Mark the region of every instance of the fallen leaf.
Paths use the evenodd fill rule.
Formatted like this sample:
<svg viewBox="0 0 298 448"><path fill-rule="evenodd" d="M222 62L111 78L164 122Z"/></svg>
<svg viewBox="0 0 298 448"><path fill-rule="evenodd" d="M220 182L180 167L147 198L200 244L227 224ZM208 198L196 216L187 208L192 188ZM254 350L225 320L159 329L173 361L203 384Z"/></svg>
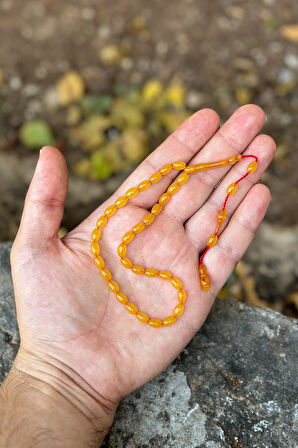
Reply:
<svg viewBox="0 0 298 448"><path fill-rule="evenodd" d="M148 141L147 134L144 130L140 129L128 129L123 132L121 137L122 145L122 151L125 156L130 162L135 163L139 162L144 159L148 152Z"/></svg>
<svg viewBox="0 0 298 448"><path fill-rule="evenodd" d="M118 46L114 45L110 45L105 47L104 47L100 50L100 54L99 54L101 62L106 65L111 65L119 63L124 56L125 56L127 52L122 48Z"/></svg>
<svg viewBox="0 0 298 448"><path fill-rule="evenodd" d="M185 102L185 90L183 86L181 85L173 85L169 87L168 87L165 92L166 99L168 103L176 107L183 107Z"/></svg>
<svg viewBox="0 0 298 448"><path fill-rule="evenodd" d="M298 42L298 24L295 24L291 25L286 25L281 27L280 30L281 35L287 39L288 40L295 43Z"/></svg>
<svg viewBox="0 0 298 448"><path fill-rule="evenodd" d="M237 89L235 93L236 100L239 105L243 105L247 104L251 102L253 97L253 92L249 89L245 87L241 87Z"/></svg>
<svg viewBox="0 0 298 448"><path fill-rule="evenodd" d="M65 106L70 104L74 102L77 102L81 100L84 94L85 87L84 82L80 74L74 71L69 71L58 81L57 85L57 89L60 103Z"/></svg>
<svg viewBox="0 0 298 448"><path fill-rule="evenodd" d="M88 114L104 114L109 112L113 103L113 98L112 96L107 94L102 94L104 95L87 95L82 99L80 104L82 109L83 113Z"/></svg>
<svg viewBox="0 0 298 448"><path fill-rule="evenodd" d="M46 145L54 145L55 142L53 134L48 124L43 120L34 120L23 124L20 130L20 138L25 147L29 149L39 149Z"/></svg>
<svg viewBox="0 0 298 448"><path fill-rule="evenodd" d="M147 82L144 87L142 93L142 97L145 102L151 102L155 100L161 95L163 91L163 87L161 82L159 80L153 79Z"/></svg>
<svg viewBox="0 0 298 448"><path fill-rule="evenodd" d="M104 180L109 178L112 174L112 169L109 162L106 159L103 154L101 150L96 150L98 151L93 152L90 159L92 169L96 177L100 180Z"/></svg>

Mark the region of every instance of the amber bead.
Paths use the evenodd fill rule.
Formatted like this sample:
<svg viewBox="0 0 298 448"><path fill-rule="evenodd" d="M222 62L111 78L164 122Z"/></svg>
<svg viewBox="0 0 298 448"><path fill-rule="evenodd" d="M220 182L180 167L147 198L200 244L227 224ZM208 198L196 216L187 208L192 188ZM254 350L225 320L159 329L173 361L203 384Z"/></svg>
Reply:
<svg viewBox="0 0 298 448"><path fill-rule="evenodd" d="M208 247L212 247L216 245L218 240L218 239L217 235L213 234L211 234L207 240L207 245Z"/></svg>
<svg viewBox="0 0 298 448"><path fill-rule="evenodd" d="M149 319L148 315L144 313L139 311L139 312L136 313L136 316L139 321L143 323L147 323L149 320Z"/></svg>
<svg viewBox="0 0 298 448"><path fill-rule="evenodd" d="M115 294L119 292L119 286L116 281L110 280L108 284L108 286L111 291L111 292L115 293Z"/></svg>
<svg viewBox="0 0 298 448"><path fill-rule="evenodd" d="M151 176L149 179L149 180L152 184L156 183L160 181L162 177L162 174L159 172L157 172L152 175Z"/></svg>
<svg viewBox="0 0 298 448"><path fill-rule="evenodd" d="M121 208L121 207L125 206L128 200L129 199L125 196L123 196L119 197L116 201L115 204L117 208Z"/></svg>
<svg viewBox="0 0 298 448"><path fill-rule="evenodd" d="M91 237L92 241L96 242L100 239L101 235L101 231L100 230L96 228L96 229L93 230Z"/></svg>
<svg viewBox="0 0 298 448"><path fill-rule="evenodd" d="M152 214L156 216L157 215L161 212L162 208L162 205L159 203L157 203L152 207L151 212Z"/></svg>
<svg viewBox="0 0 298 448"><path fill-rule="evenodd" d="M100 217L99 217L96 223L96 227L99 229L101 229L106 225L107 221L107 216L102 216Z"/></svg>
<svg viewBox="0 0 298 448"><path fill-rule="evenodd" d="M129 189L125 194L125 196L129 199L131 199L135 197L139 194L139 189L137 187L133 187Z"/></svg>
<svg viewBox="0 0 298 448"><path fill-rule="evenodd" d="M174 309L173 314L176 318L181 316L184 310L184 305L181 303L179 303Z"/></svg>
<svg viewBox="0 0 298 448"><path fill-rule="evenodd" d="M121 243L118 247L118 254L121 258L125 257L127 250L127 248L125 244L123 243Z"/></svg>
<svg viewBox="0 0 298 448"><path fill-rule="evenodd" d="M147 277L154 278L152 277L157 277L159 273L159 271L155 269L146 269L144 273Z"/></svg>
<svg viewBox="0 0 298 448"><path fill-rule="evenodd" d="M139 275L143 275L145 271L143 267L138 265L133 265L131 268L131 269L135 274Z"/></svg>
<svg viewBox="0 0 298 448"><path fill-rule="evenodd" d="M185 173L180 174L177 179L176 181L180 186L184 184L189 180L189 176L188 174L184 172Z"/></svg>
<svg viewBox="0 0 298 448"><path fill-rule="evenodd" d="M133 233L137 234L143 231L141 230L144 230L145 226L144 222L140 222L138 223L134 226L132 230L133 232Z"/></svg>
<svg viewBox="0 0 298 448"><path fill-rule="evenodd" d="M104 261L102 257L100 256L96 256L94 259L95 265L100 269L102 269L104 266Z"/></svg>
<svg viewBox="0 0 298 448"><path fill-rule="evenodd" d="M180 186L177 182L176 182L172 184L168 187L167 192L171 195L173 195L179 190Z"/></svg>
<svg viewBox="0 0 298 448"><path fill-rule="evenodd" d="M165 205L168 201L169 203L170 198L171 198L170 194L166 193L165 193L161 195L159 199L159 203L162 205Z"/></svg>
<svg viewBox="0 0 298 448"><path fill-rule="evenodd" d="M127 297L126 297L124 293L120 292L119 291L116 295L116 297L119 303L124 304L124 305L128 303Z"/></svg>
<svg viewBox="0 0 298 448"><path fill-rule="evenodd" d="M220 225L221 224L226 220L226 209L221 209L217 216L217 221Z"/></svg>
<svg viewBox="0 0 298 448"><path fill-rule="evenodd" d="M121 258L120 260L122 264L125 268L130 269L132 267L132 263L131 260L126 257Z"/></svg>
<svg viewBox="0 0 298 448"><path fill-rule="evenodd" d="M257 169L258 165L256 161L252 161L247 167L247 172L251 174L252 173Z"/></svg>
<svg viewBox="0 0 298 448"><path fill-rule="evenodd" d="M172 274L170 272L164 271L160 271L159 274L158 274L161 279L166 280L170 280L172 278Z"/></svg>
<svg viewBox="0 0 298 448"><path fill-rule="evenodd" d="M169 171L170 173L173 167L172 164L168 164L164 165L160 170L160 173L163 175L165 175L169 173Z"/></svg>
<svg viewBox="0 0 298 448"><path fill-rule="evenodd" d="M130 314L136 314L138 312L138 308L132 303L129 302L125 305L127 310Z"/></svg>
<svg viewBox="0 0 298 448"><path fill-rule="evenodd" d="M170 326L174 324L176 320L176 316L172 315L167 317L162 321L164 326Z"/></svg>
<svg viewBox="0 0 298 448"><path fill-rule="evenodd" d="M184 303L185 303L187 296L186 291L184 289L180 289L178 292L177 296L178 298L178 302L183 304Z"/></svg>
<svg viewBox="0 0 298 448"><path fill-rule="evenodd" d="M100 251L100 247L99 247L98 243L93 241L91 245L91 253L95 256L99 255Z"/></svg>
<svg viewBox="0 0 298 448"><path fill-rule="evenodd" d="M117 207L115 205L111 205L107 207L104 213L106 216L110 217L114 215L117 210Z"/></svg>
<svg viewBox="0 0 298 448"><path fill-rule="evenodd" d="M125 233L122 239L123 243L127 244L131 242L133 239L135 235L134 234L132 231L128 231L130 232Z"/></svg>
<svg viewBox="0 0 298 448"><path fill-rule="evenodd" d="M232 156L228 158L228 163L230 164L234 164L240 160L242 159L242 155L240 154L235 155L237 156Z"/></svg>
<svg viewBox="0 0 298 448"><path fill-rule="evenodd" d="M109 282L111 279L112 278L111 275L110 271L106 268L102 268L104 269L101 269L101 273L102 277L104 280Z"/></svg>
<svg viewBox="0 0 298 448"><path fill-rule="evenodd" d="M151 184L149 180L145 180L143 181L138 185L138 189L141 191L143 191L147 189L151 186Z"/></svg>
<svg viewBox="0 0 298 448"><path fill-rule="evenodd" d="M202 264L200 264L199 267L199 271L200 283L203 290L208 291L210 288L210 282L206 267Z"/></svg>
<svg viewBox="0 0 298 448"><path fill-rule="evenodd" d="M179 170L183 170L187 167L186 166L185 162L181 161L177 161L172 164L172 165L174 169Z"/></svg>
<svg viewBox="0 0 298 448"><path fill-rule="evenodd" d="M151 327L155 328L159 328L160 327L164 324L163 323L161 320L152 318L153 319L149 319L148 323Z"/></svg>
<svg viewBox="0 0 298 448"><path fill-rule="evenodd" d="M172 277L171 280L171 282L174 288L178 289L182 289L182 285L183 287L181 280L176 277Z"/></svg>
<svg viewBox="0 0 298 448"><path fill-rule="evenodd" d="M198 166L196 165L189 165L185 168L184 172L188 174L192 174L194 173L198 170Z"/></svg>
<svg viewBox="0 0 298 448"><path fill-rule="evenodd" d="M232 195L235 194L238 188L238 184L236 183L232 183L232 185L231 183L227 189L227 193L228 195Z"/></svg>
<svg viewBox="0 0 298 448"><path fill-rule="evenodd" d="M143 219L144 224L147 226L149 225L154 221L155 217L152 213L150 213L146 215Z"/></svg>

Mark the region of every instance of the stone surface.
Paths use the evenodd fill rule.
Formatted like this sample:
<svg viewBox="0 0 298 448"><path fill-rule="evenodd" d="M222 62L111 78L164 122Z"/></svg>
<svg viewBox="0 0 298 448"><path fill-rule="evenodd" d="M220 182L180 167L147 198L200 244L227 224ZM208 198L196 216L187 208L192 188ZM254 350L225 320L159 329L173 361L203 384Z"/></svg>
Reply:
<svg viewBox="0 0 298 448"><path fill-rule="evenodd" d="M169 368L153 381L124 399L118 409L114 424L104 443L105 448L185 447L190 448L291 448L296 446L297 434L295 424L298 409L295 365L298 337L297 322L272 311L253 307L230 300L217 300L205 324L192 341ZM9 265L10 244L0 244L0 375L2 380L10 368L17 349L18 337L13 300L13 293Z"/></svg>

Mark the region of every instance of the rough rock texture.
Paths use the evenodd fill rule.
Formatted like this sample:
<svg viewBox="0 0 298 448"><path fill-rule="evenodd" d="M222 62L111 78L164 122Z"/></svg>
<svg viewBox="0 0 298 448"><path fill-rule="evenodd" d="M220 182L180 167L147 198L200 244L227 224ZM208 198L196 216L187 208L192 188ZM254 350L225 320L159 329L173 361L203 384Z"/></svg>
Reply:
<svg viewBox="0 0 298 448"><path fill-rule="evenodd" d="M157 447L216 448L226 447L239 448L291 448L296 446L297 434L295 430L295 410L297 415L298 406L295 401L297 395L295 365L298 337L296 322L277 313L249 306L230 300L217 300L206 323L188 346L168 369L152 382L124 399L118 409L114 424L105 442L104 447L135 448ZM13 301L13 294L9 266L9 244L1 244L0 249L0 372L2 380L8 371L16 352L18 340Z"/></svg>

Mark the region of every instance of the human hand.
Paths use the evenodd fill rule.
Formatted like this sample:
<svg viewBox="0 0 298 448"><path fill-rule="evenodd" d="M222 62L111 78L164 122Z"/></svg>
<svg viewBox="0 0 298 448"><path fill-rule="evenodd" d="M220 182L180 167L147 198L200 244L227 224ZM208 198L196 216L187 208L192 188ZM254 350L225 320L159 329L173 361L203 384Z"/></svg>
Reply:
<svg viewBox="0 0 298 448"><path fill-rule="evenodd" d="M52 369L67 375L70 380L93 397L104 411L112 415L119 400L157 375L176 357L202 325L217 294L246 250L266 211L270 200L269 188L257 183L274 155L275 145L272 139L265 135L257 135L265 122L265 115L258 106L249 105L239 108L220 129L218 114L208 109L199 111L183 124L132 173L119 190L84 221L61 240L57 236L63 213L63 206L67 193L67 170L64 158L57 149L49 147L43 148L26 199L21 225L12 250L12 270L21 340L21 347L15 365L20 370L37 377L47 373L47 381L51 381ZM245 172L246 162L193 175L164 208L155 221L131 242L128 249L129 256L136 264L168 271L181 279L188 296L184 313L173 326L155 329L141 323L120 305L95 266L90 250L90 236L98 217L103 214L104 210L129 188L148 178L165 164L180 160L190 163L208 162L222 159L244 152L256 154L259 159L258 169L240 184L237 193L229 201L226 221L217 245L206 255L204 262L210 275L211 287L207 293L200 288L198 272L198 258L214 228L227 186ZM177 300L175 291L168 283L156 278L151 279L136 275L121 266L117 252L117 247L125 233L144 217L179 172L173 170L158 183L141 193L109 220L100 240L101 252L108 268L130 301L152 317L163 318L171 314Z"/></svg>

